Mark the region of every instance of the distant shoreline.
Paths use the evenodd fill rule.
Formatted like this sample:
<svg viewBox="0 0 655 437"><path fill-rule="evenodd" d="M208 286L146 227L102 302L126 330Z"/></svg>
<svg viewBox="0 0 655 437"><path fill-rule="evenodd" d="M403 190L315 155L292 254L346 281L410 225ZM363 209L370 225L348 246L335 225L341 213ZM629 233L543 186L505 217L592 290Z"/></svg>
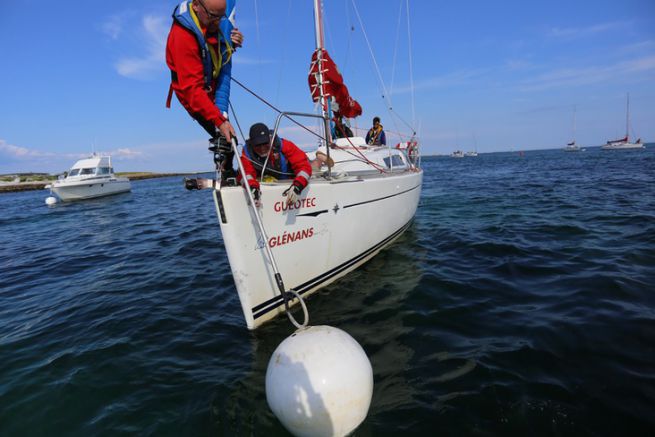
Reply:
<svg viewBox="0 0 655 437"><path fill-rule="evenodd" d="M41 190L45 189L45 186L52 183L55 179L49 181L29 182L25 182L4 184L0 184L0 193L19 192L26 191ZM131 181L158 178L177 176L182 176L196 174L195 172L189 173L159 173L137 172L129 173L131 172L123 172L121 173L117 173L117 176L128 177Z"/></svg>

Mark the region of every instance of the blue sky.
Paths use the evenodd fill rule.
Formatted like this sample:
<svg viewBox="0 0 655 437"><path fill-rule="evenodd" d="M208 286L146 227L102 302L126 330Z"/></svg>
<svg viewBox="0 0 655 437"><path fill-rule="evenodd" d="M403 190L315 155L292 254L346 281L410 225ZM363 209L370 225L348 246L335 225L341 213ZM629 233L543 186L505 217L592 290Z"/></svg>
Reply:
<svg viewBox="0 0 655 437"><path fill-rule="evenodd" d="M593 1L478 1L444 2L409 0L416 119L412 110L405 0L359 0L355 1L395 112L419 130L424 153L449 153L458 148L483 152L561 147L573 138L573 107L577 107L577 142L581 145L597 145L624 135L626 91L631 93L631 134L655 142L655 3L651 0ZM86 1L78 4L33 0L3 2L0 26L0 173L32 171L57 172L66 169L78 158L94 150L113 153L117 171L197 171L211 169L205 134L176 101L169 111L164 106L170 76L164 61L165 42L176 1ZM314 43L311 0L238 0L237 21L247 40L235 56L234 76L285 110L313 112L305 77ZM365 111L355 124L366 129L374 115L380 115L386 130L408 132L407 126L390 114L351 0L326 1L326 46L339 66L353 97L361 103ZM257 120L273 124L276 115L233 84L232 101L244 131ZM300 130L287 125L282 134L303 147L315 142Z"/></svg>

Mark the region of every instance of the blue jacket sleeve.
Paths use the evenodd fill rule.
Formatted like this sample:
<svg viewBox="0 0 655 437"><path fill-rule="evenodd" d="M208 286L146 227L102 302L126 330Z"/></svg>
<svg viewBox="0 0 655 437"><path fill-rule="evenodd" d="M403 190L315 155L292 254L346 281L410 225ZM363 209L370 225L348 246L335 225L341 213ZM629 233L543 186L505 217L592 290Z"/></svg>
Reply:
<svg viewBox="0 0 655 437"><path fill-rule="evenodd" d="M216 105L224 116L228 114L230 94L232 62L231 61L223 65L220 72L217 80L216 101Z"/></svg>
<svg viewBox="0 0 655 437"><path fill-rule="evenodd" d="M230 96L232 59L222 66L217 80L216 95L216 105L224 116L228 114ZM231 33L234 28L234 18L235 14L236 0L227 0L226 7L225 18L221 20L220 27L222 36L219 43L224 59L227 54L227 45L232 46L231 39Z"/></svg>
<svg viewBox="0 0 655 437"><path fill-rule="evenodd" d="M383 131L381 131L380 136L380 145L386 145L386 139L385 132Z"/></svg>

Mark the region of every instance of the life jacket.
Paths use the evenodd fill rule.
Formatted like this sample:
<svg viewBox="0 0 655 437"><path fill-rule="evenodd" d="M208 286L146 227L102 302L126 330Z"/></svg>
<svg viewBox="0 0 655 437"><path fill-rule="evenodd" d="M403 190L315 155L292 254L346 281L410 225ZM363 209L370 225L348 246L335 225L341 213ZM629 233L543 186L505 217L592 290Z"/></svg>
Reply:
<svg viewBox="0 0 655 437"><path fill-rule="evenodd" d="M368 144L371 145L380 145L380 135L383 131L383 127L380 123L379 126L378 130L377 130L373 127L369 130L368 135L369 139Z"/></svg>
<svg viewBox="0 0 655 437"><path fill-rule="evenodd" d="M288 161L282 152L282 140L277 136L276 136L273 143L273 148L271 152L271 159L269 159L264 173L262 176L262 170L267 156L262 157L255 153L251 144L247 143L244 149L246 156L251 162L258 176L262 178L265 176L271 176L277 179L287 179L295 177L295 173L289 171Z"/></svg>
<svg viewBox="0 0 655 437"><path fill-rule="evenodd" d="M229 37L234 26L235 0L226 0L226 19L221 20L216 37L219 43L219 50L215 51L207 42L194 11L192 9L192 1L185 0L174 9L172 16L174 21L192 33L197 40L203 65L203 72L205 89L210 90L214 81L230 62L234 50ZM227 113L229 102L229 78L226 83L227 90L214 90L219 93L217 105L222 112ZM168 95L166 106L170 108L173 90L171 83ZM171 82L177 82L177 73L171 69ZM227 74L231 74L231 69Z"/></svg>

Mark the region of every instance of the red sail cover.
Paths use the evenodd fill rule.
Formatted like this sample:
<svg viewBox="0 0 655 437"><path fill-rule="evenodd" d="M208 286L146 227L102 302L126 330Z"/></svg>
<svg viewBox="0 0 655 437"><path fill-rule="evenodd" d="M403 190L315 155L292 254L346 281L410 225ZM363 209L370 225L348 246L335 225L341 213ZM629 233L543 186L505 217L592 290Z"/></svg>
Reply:
<svg viewBox="0 0 655 437"><path fill-rule="evenodd" d="M342 76L339 72L336 65L330 57L326 50L322 50L323 84L323 92L326 97L333 97L339 106L339 112L343 117L351 118L356 117L362 114L362 109L359 103L352 98L349 94L348 89L344 83ZM318 102L320 95L316 76L318 72L317 51L315 51L312 56L311 65L308 80L313 101Z"/></svg>

